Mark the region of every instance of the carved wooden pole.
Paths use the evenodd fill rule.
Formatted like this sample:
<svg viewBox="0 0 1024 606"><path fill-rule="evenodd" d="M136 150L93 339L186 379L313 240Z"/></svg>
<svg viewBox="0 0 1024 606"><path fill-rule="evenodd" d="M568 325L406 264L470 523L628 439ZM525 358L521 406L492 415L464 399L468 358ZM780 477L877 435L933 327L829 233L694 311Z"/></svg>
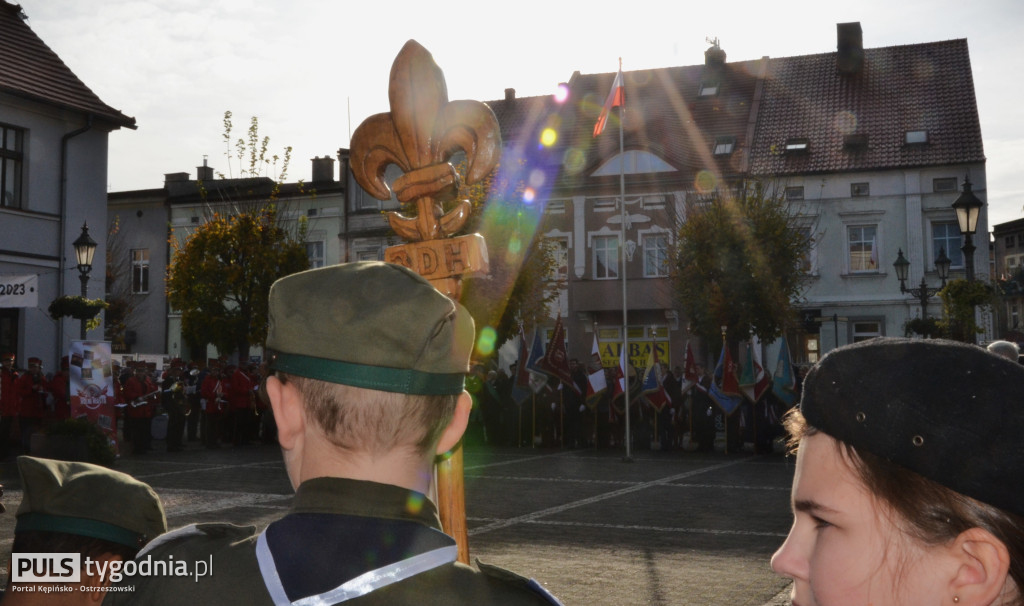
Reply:
<svg viewBox="0 0 1024 606"><path fill-rule="evenodd" d="M368 193L381 200L391 199L392 188L400 203L413 206L416 212L412 217L395 212L388 213L389 225L409 243L385 249L385 261L403 265L426 277L439 291L456 300L460 297L462 277L488 273L487 249L483 238L479 233L453 237L465 224L473 207L468 199L459 200L460 176L449 161L458 150L466 153L466 181L469 185L487 176L497 164L501 154L500 128L492 111L483 103L468 100L448 101L445 79L429 52L414 40L409 40L396 57L391 70L389 88L390 112L370 116L356 129L351 142L351 166L355 179ZM442 527L458 542L459 560L469 564L468 536L466 522L462 450L460 445L443 461L438 463L436 489ZM384 171L393 163L405 173L390 186L384 181Z"/></svg>

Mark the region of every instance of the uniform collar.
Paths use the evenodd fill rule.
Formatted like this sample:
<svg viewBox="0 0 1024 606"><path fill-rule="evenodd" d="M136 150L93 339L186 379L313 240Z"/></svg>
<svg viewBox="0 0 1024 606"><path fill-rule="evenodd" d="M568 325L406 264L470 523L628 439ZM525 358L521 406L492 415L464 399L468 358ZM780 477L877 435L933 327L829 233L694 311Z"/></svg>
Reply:
<svg viewBox="0 0 1024 606"><path fill-rule="evenodd" d="M389 519L414 521L439 530L441 526L435 505L422 493L393 485L345 478L323 477L308 480L302 483L296 492L290 513L331 513Z"/></svg>

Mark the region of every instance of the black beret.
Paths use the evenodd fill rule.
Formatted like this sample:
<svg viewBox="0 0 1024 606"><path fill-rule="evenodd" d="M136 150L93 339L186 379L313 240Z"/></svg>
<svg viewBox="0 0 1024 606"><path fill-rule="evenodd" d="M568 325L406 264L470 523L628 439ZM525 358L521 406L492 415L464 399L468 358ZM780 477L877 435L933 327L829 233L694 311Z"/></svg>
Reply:
<svg viewBox="0 0 1024 606"><path fill-rule="evenodd" d="M811 369L803 384L801 412L810 425L859 450L870 452L967 496L1012 513L1024 516L1024 401L1024 367L976 346L952 341L891 338L878 338L832 350Z"/></svg>

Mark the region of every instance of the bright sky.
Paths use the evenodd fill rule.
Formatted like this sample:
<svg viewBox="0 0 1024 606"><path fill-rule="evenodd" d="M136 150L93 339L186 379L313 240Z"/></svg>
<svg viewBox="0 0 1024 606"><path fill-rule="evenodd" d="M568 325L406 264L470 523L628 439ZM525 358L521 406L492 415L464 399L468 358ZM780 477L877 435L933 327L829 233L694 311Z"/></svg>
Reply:
<svg viewBox="0 0 1024 606"><path fill-rule="evenodd" d="M206 155L215 170L229 173L221 126L225 109L234 113L235 138L244 134L251 116L259 117L261 134L270 136L272 152L294 147L289 180L309 179L311 157L329 155L349 145L349 134L369 115L388 111L387 89L390 66L405 41L413 37L432 53L445 75L450 99L502 99L505 88L515 88L518 96L549 95L574 72L614 72L620 56L625 70L700 64L709 38L718 37L729 61L835 52L837 22L861 21L866 48L964 38L968 40L986 153L990 226L1024 216L1024 2L1017 0L862 0L855 2L812 0L705 2L667 2L660 0L590 3L537 0L457 2L310 0L17 0L24 8L32 28L103 101L137 119L138 131L118 130L110 138L109 190L116 191L162 187L164 173L194 171Z"/></svg>

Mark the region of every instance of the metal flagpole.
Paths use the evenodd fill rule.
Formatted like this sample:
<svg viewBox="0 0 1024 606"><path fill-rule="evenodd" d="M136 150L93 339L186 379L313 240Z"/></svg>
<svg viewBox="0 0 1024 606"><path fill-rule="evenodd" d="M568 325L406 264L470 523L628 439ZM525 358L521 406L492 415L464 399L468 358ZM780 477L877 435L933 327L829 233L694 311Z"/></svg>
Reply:
<svg viewBox="0 0 1024 606"><path fill-rule="evenodd" d="M623 335L622 346L624 350L621 358L625 360L625 366L622 370L624 375L625 443L626 450L625 461L631 463L630 397L628 331L627 311L626 226L627 215L625 197L624 168L624 136L623 125L625 109L625 99L623 95L623 103L619 106L620 180L621 228L621 253L623 328ZM622 60L620 56L619 61L619 72L622 72Z"/></svg>

